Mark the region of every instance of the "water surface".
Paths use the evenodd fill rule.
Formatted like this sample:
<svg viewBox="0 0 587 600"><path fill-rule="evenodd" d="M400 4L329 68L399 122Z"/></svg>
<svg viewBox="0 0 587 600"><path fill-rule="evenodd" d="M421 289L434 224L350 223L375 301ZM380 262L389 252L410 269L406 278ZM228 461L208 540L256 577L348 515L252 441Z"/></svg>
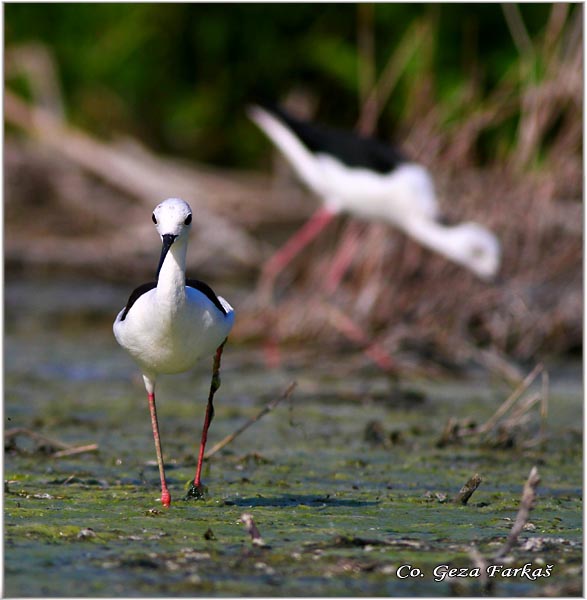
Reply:
<svg viewBox="0 0 587 600"><path fill-rule="evenodd" d="M495 448L473 441L441 447L437 443L449 417L484 422L512 391L505 383L481 374L462 379L403 379L397 384L370 367L352 369L347 358L295 353L281 370L267 370L258 349L228 345L223 358L222 381L208 444L212 445L255 415L293 380L299 384L293 395L206 463L203 476L210 493L204 501L181 501L193 472L209 382L209 364L203 362L194 372L160 380L157 392L160 424L173 504L169 510L162 510L146 398L139 372L111 335L110 323L129 293L123 286L67 281L37 282L9 281L6 291L5 382L5 428L23 427L72 445L99 444L98 452L56 459L29 439L18 438L5 455L5 596L370 596L481 595L481 579L474 576L435 581L433 571L440 565L473 569L469 549L474 545L489 561L506 538L517 512L522 486L532 466L537 465L542 479L535 508L519 545L501 564L505 570L530 563L535 570L552 564L550 577L495 576L491 593L501 596L581 595L582 573L582 387L580 366L567 363L548 365L550 384L546 442L523 448L541 429L537 408L519 428L511 445ZM447 502L475 471L484 478L466 507ZM254 546L239 517L251 512L267 547Z"/></svg>

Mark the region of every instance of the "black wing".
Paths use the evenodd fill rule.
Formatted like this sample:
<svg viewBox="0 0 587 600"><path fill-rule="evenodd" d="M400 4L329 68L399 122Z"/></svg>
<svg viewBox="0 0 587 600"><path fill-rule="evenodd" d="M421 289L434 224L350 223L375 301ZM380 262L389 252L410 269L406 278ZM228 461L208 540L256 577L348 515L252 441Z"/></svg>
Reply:
<svg viewBox="0 0 587 600"><path fill-rule="evenodd" d="M312 152L331 154L349 167L364 167L383 174L390 172L409 160L400 150L375 138L362 136L355 133L301 120L294 117L280 107L273 105L263 105L263 107L285 123Z"/></svg>
<svg viewBox="0 0 587 600"><path fill-rule="evenodd" d="M210 286L203 282L195 279L186 279L186 286L191 287L197 290L202 293L226 316L227 312L217 296Z"/></svg>
<svg viewBox="0 0 587 600"><path fill-rule="evenodd" d="M194 288L205 295L221 312L226 316L227 312L215 293L210 286L203 282L195 279L186 279L186 286ZM157 287L157 281L152 281L138 286L131 294L125 307L120 320L124 321L128 313L133 305L141 295Z"/></svg>
<svg viewBox="0 0 587 600"><path fill-rule="evenodd" d="M130 296L120 319L122 321L124 321L129 311L138 298L145 293L153 289L157 286L157 282L153 281L141 285L134 290L133 291Z"/></svg>

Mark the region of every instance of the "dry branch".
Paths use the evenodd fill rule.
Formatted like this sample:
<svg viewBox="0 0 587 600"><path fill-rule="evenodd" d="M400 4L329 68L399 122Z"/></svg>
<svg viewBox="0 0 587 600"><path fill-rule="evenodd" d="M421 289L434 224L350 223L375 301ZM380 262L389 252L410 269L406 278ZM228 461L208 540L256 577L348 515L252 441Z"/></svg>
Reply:
<svg viewBox="0 0 587 600"><path fill-rule="evenodd" d="M529 387L537 376L543 369L543 365L539 362L535 367L510 395L496 411L483 425L478 428L476 433L486 433L495 427L496 424L499 420L515 403Z"/></svg>
<svg viewBox="0 0 587 600"><path fill-rule="evenodd" d="M265 415L271 411L282 401L289 398L291 394L297 385L297 382L291 382L281 396L268 403L258 414L251 418L231 434L230 434L224 438L207 451L204 456L207 459L214 455L220 450L233 441L233 440Z"/></svg>
<svg viewBox="0 0 587 600"><path fill-rule="evenodd" d="M182 177L177 171L172 178L168 164L145 151L138 157L131 152L96 140L83 132L65 124L45 109L28 105L12 92L6 90L4 100L5 118L12 124L22 128L34 138L58 152L84 169L103 179L116 188L144 202L152 209L153 202L171 196L186 197L200 216L194 223L203 244L227 254L238 263L250 266L257 265L261 255L258 243L245 232L225 219L210 211L205 202L206 191L197 177Z"/></svg>
<svg viewBox="0 0 587 600"><path fill-rule="evenodd" d="M27 428L14 428L5 431L5 440L12 440L19 436L25 436L30 438L42 445L45 445L52 449L59 448L59 450L52 452L49 456L52 458L59 458L98 450L98 444L93 444L78 446L74 446L46 436L36 432Z"/></svg>
<svg viewBox="0 0 587 600"><path fill-rule="evenodd" d="M488 578L487 569L488 565L487 561L475 546L472 546L468 552L474 567L475 568L479 569L479 583L485 595L489 595L490 592L493 586L493 580Z"/></svg>
<svg viewBox="0 0 587 600"><path fill-rule="evenodd" d="M453 499L453 503L465 505L476 490L482 481L482 480L479 474L475 473L465 484L456 495Z"/></svg>
<svg viewBox="0 0 587 600"><path fill-rule="evenodd" d="M97 451L99 446L96 444L90 444L82 446L72 447L56 452L51 455L54 458L61 458L78 454Z"/></svg>
<svg viewBox="0 0 587 600"><path fill-rule="evenodd" d="M519 510L514 523L506 541L502 547L494 557L499 558L506 556L511 550L516 543L521 532L528 521L530 513L534 505L536 497L536 488L540 482L540 478L538 472L537 467L534 466L531 470L523 489Z"/></svg>
<svg viewBox="0 0 587 600"><path fill-rule="evenodd" d="M13 428L5 431L5 440L11 440L21 435L28 437L39 443L48 445L50 447L64 449L70 448L71 446L59 440L53 439L29 429L20 427L22 428Z"/></svg>
<svg viewBox="0 0 587 600"><path fill-rule="evenodd" d="M516 431L530 421L530 410L540 402L540 430L534 437L524 442L524 447L531 447L544 439L546 427L545 421L548 407L548 378L543 378L541 392L523 396L540 372L544 373L542 364L538 364L524 379L488 419L485 423L478 425L470 418L458 419L454 417L449 418L437 442L438 447L443 447L452 443L457 443L466 438L475 438L480 442L500 446L505 443L510 444L516 440Z"/></svg>

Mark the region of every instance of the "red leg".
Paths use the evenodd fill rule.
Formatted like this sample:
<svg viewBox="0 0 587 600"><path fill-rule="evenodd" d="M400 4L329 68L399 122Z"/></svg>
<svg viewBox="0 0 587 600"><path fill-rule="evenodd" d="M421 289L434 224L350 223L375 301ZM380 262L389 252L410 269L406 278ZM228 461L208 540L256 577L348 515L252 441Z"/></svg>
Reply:
<svg viewBox="0 0 587 600"><path fill-rule="evenodd" d="M259 289L266 299L270 301L274 282L277 276L302 249L318 236L318 235L330 222L334 217L336 213L324 207L320 207L309 219L265 264L262 271Z"/></svg>
<svg viewBox="0 0 587 600"><path fill-rule="evenodd" d="M193 482L195 487L198 488L201 486L201 474L205 449L207 441L208 430L214 415L214 407L211 399L209 399L206 409L205 417L201 439L197 465L195 477Z"/></svg>
<svg viewBox="0 0 587 600"><path fill-rule="evenodd" d="M222 353L226 340L218 347L214 358L212 377L203 428L198 458L195 477L185 498L200 498L204 496L206 490L201 481L201 474L207 438L208 430L214 416L214 410L213 401L215 393L220 386L220 366Z"/></svg>
<svg viewBox="0 0 587 600"><path fill-rule="evenodd" d="M361 229L358 223L351 222L344 234L343 240L338 247L325 280L325 291L328 293L334 293L347 270L356 252L361 236Z"/></svg>
<svg viewBox="0 0 587 600"><path fill-rule="evenodd" d="M161 502L163 506L168 507L170 506L171 498L167 486L165 476L161 445L156 409L154 392L148 392L148 397L153 433L161 483Z"/></svg>
<svg viewBox="0 0 587 600"><path fill-rule="evenodd" d="M337 329L346 337L356 343L364 347L363 352L384 371L392 374L396 374L396 368L391 358L382 346L376 342L371 342L365 332L353 321L345 314L337 308L331 307L329 314L331 323Z"/></svg>
<svg viewBox="0 0 587 600"><path fill-rule="evenodd" d="M258 288L262 302L267 305L272 304L273 289L276 278L301 250L311 242L332 220L336 213L321 206L309 219L265 264L262 271ZM275 332L276 326L272 307L267 306L266 325L267 333L264 348L265 362L271 368L277 368L281 362L278 337Z"/></svg>
<svg viewBox="0 0 587 600"><path fill-rule="evenodd" d="M279 337L275 330L276 326L275 319L271 318L267 318L267 332L263 345L263 355L266 366L271 369L276 369L280 367L281 363L281 354L279 346Z"/></svg>

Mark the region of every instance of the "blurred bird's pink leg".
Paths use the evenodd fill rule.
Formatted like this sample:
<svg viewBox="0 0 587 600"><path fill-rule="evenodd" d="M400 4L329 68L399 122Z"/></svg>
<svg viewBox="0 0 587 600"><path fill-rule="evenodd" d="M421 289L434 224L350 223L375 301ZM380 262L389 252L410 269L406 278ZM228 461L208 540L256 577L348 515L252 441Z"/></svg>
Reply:
<svg viewBox="0 0 587 600"><path fill-rule="evenodd" d="M263 345L263 353L266 366L271 369L277 369L281 364L281 354L279 348L279 340L278 336L275 332L275 324L271 323L271 330L267 335Z"/></svg>
<svg viewBox="0 0 587 600"><path fill-rule="evenodd" d="M332 325L341 332L344 336L363 347L363 352L375 363L383 370L388 373L395 374L396 370L395 364L381 345L376 342L371 342L365 332L353 321L345 314L337 308L331 307L329 314Z"/></svg>
<svg viewBox="0 0 587 600"><path fill-rule="evenodd" d="M215 393L220 388L220 368L221 358L226 339L218 348L214 358L212 375L207 406L206 411L199 452L195 477L187 494L185 499L194 498L202 498L205 494L206 490L201 481L201 474L208 432L209 427L214 417L214 410L213 401Z"/></svg>
<svg viewBox="0 0 587 600"><path fill-rule="evenodd" d="M355 222L351 222L344 234L343 239L339 245L336 252L327 275L326 275L324 288L327 293L334 293L338 287L341 281L349 267L358 247L361 235L361 228L359 224Z"/></svg>
<svg viewBox="0 0 587 600"><path fill-rule="evenodd" d="M309 244L333 219L336 213L321 206L309 219L265 264L262 270L259 286L259 292L268 312L265 318L266 337L263 349L267 367L276 368L281 364L281 357L279 349L279 340L276 332L275 315L271 307L274 283L277 277L301 250Z"/></svg>
<svg viewBox="0 0 587 600"><path fill-rule="evenodd" d="M271 298L273 285L276 278L279 274L293 259L301 250L317 237L320 232L332 221L336 213L324 207L320 207L309 219L265 264L262 270L260 285L260 290L266 300Z"/></svg>
<svg viewBox="0 0 587 600"><path fill-rule="evenodd" d="M159 470L161 485L161 502L163 506L168 507L170 506L171 498L167 486L165 476L163 459L158 424L154 391L152 392L148 392L148 397L153 433Z"/></svg>

